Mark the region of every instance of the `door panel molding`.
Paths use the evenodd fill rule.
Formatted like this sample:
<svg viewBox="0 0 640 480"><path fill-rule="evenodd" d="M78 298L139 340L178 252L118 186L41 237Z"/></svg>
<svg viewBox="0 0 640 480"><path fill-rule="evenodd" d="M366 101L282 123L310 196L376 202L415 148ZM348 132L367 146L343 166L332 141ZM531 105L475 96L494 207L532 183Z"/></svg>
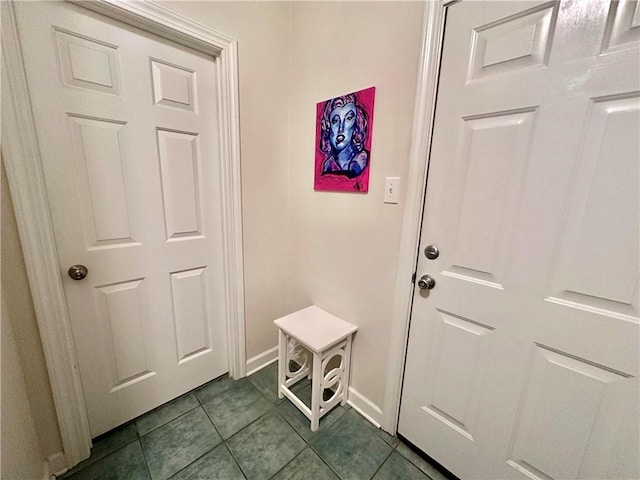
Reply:
<svg viewBox="0 0 640 480"><path fill-rule="evenodd" d="M444 36L445 16L446 8L460 0L438 0L425 3L425 14L423 28L423 41L419 73L417 81L410 156L407 189L401 232L397 275L396 280L388 365L386 379L382 428L389 433L396 434L400 408L400 401L408 339L409 323L412 305L414 288L411 279L416 267L426 187L427 174L435 109L442 44Z"/></svg>
<svg viewBox="0 0 640 480"><path fill-rule="evenodd" d="M26 266L53 395L67 466L71 467L90 455L91 438L70 323L61 277L65 273L59 268L55 240L26 77L12 2L0 2L2 10L2 106L2 154L6 169ZM218 83L219 127L222 180L223 239L225 290L225 311L227 320L229 373L234 379L246 376L240 165L238 71L237 43L234 38L210 29L151 2L130 3L119 0L99 0L92 2L70 1L82 7L214 57Z"/></svg>

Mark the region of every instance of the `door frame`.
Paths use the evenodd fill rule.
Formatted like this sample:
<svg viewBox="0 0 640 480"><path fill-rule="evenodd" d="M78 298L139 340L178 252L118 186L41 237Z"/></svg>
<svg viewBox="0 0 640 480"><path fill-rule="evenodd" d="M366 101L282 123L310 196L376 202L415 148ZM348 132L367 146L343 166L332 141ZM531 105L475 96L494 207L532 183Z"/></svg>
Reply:
<svg viewBox="0 0 640 480"><path fill-rule="evenodd" d="M1 1L2 25L2 155L6 170L25 262L53 396L67 467L71 467L89 456L92 443L69 317L60 270L39 150L13 4ZM102 0L90 1L66 0L71 3L201 52L215 58L218 101L220 118L218 133L221 139L223 248L229 374L235 379L246 376L242 231L238 67L237 41L232 37L209 28L151 2L129 2L121 0Z"/></svg>
<svg viewBox="0 0 640 480"><path fill-rule="evenodd" d="M421 56L417 82L410 154L406 197L402 222L397 275L395 285L389 355L386 379L382 425L384 430L393 434L397 432L411 315L413 303L414 285L412 278L416 271L419 252L419 246L427 183L428 169L435 112L443 41L445 30L446 9L461 0L437 0L425 2Z"/></svg>

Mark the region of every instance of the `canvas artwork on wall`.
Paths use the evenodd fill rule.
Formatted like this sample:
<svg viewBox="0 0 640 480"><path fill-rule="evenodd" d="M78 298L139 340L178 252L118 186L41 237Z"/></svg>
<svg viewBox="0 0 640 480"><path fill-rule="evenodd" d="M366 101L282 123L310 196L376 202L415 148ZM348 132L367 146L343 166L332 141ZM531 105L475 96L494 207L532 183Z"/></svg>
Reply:
<svg viewBox="0 0 640 480"><path fill-rule="evenodd" d="M342 191L368 193L375 92L375 86L366 89L319 102L316 109L316 137L314 190L319 191Z"/></svg>

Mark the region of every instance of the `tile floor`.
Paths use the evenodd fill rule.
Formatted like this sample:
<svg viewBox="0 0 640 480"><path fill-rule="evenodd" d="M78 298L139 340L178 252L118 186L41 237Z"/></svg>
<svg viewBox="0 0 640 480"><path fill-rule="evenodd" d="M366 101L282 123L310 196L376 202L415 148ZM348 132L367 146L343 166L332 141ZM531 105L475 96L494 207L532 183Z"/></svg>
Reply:
<svg viewBox="0 0 640 480"><path fill-rule="evenodd" d="M449 478L423 459L398 439L376 428L351 408L339 406L324 417L317 432L310 432L310 423L302 413L287 400L279 400L277 396L277 368L274 364L245 379L234 381L225 376L215 380L146 414L131 422L102 436L94 442L91 456L61 478L68 480L141 479L164 480L263 479L294 480L355 479L444 480ZM309 382L305 380L294 387L295 393L309 405L311 394Z"/></svg>

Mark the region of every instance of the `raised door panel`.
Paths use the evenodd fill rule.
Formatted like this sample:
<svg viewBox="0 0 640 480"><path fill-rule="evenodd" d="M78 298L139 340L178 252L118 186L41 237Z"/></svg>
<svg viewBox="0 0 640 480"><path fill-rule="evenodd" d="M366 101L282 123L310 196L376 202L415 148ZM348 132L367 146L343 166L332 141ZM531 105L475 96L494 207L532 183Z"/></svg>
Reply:
<svg viewBox="0 0 640 480"><path fill-rule="evenodd" d="M440 321L435 331L432 344L433 348L427 355L426 366L431 387L427 392L422 410L458 433L470 441L474 441L475 427L479 413L479 402L483 384L483 371L480 367L487 352L493 327L481 324L444 311L438 311Z"/></svg>
<svg viewBox="0 0 640 480"><path fill-rule="evenodd" d="M119 68L118 47L109 43L55 27L55 33L60 71L64 84L71 87L77 87L117 95L121 94L121 82Z"/></svg>
<svg viewBox="0 0 640 480"><path fill-rule="evenodd" d="M602 51L606 53L622 49L631 48L637 48L638 41L640 41L640 3L636 0L613 0L610 2L605 33L602 46Z"/></svg>
<svg viewBox="0 0 640 480"><path fill-rule="evenodd" d="M577 165L575 187L571 195L567 219L554 272L553 293L548 300L593 312L601 312L631 321L638 321L638 306L640 230L640 191L638 162L640 147L637 136L628 133L640 131L640 99L637 94L596 99L592 103L583 137L583 148Z"/></svg>
<svg viewBox="0 0 640 480"><path fill-rule="evenodd" d="M605 457L616 445L616 432L627 417L624 401L631 386L631 376L542 345L536 345L533 352L533 360L525 392L522 398L513 434L511 451L508 455L507 464L531 479L538 480L584 478L599 470L603 478L608 478L606 464L594 465L592 459Z"/></svg>
<svg viewBox="0 0 640 480"><path fill-rule="evenodd" d="M468 72L467 81L471 81L543 67L547 64L557 15L558 6L557 2L549 2L542 5L490 23L474 29L472 35L472 47Z"/></svg>
<svg viewBox="0 0 640 480"><path fill-rule="evenodd" d="M108 362L107 369L111 372L112 382L110 394L155 375L149 363L145 338L145 327L147 320L145 308L144 279L137 279L129 281L95 288L96 307L101 333L101 344L105 351Z"/></svg>
<svg viewBox="0 0 640 480"><path fill-rule="evenodd" d="M182 363L194 357L211 351L211 347L209 327L209 310L206 298L206 268L197 268L186 271L171 273L171 285L173 305L173 315L176 334L176 340L178 357L177 362Z"/></svg>
<svg viewBox="0 0 640 480"><path fill-rule="evenodd" d="M75 178L71 185L75 185L77 198L84 219L82 223L87 249L91 249L137 244L133 237L130 216L126 177L127 167L126 162L124 133L126 129L126 122L69 115L74 151Z"/></svg>
<svg viewBox="0 0 640 480"><path fill-rule="evenodd" d="M509 235L518 207L519 193L529 156L529 147L535 124L535 110L518 110L520 111L494 113L464 118L462 123L459 160L454 173L456 180L451 182L451 190L455 196L452 205L457 202L459 210L456 221L452 221L454 250L452 265L442 273L448 276L477 283L494 288L503 289L504 276L509 247ZM455 219L455 207L449 213Z"/></svg>
<svg viewBox="0 0 640 480"><path fill-rule="evenodd" d="M202 236L200 212L201 208L200 202L198 141L198 135L193 133L177 132L159 129L157 133L162 179L162 185L167 239L171 241L187 237Z"/></svg>
<svg viewBox="0 0 640 480"><path fill-rule="evenodd" d="M197 104L196 97L195 72L190 69L173 65L157 59L151 59L152 77L153 82L154 100L155 104L192 111L196 111Z"/></svg>

